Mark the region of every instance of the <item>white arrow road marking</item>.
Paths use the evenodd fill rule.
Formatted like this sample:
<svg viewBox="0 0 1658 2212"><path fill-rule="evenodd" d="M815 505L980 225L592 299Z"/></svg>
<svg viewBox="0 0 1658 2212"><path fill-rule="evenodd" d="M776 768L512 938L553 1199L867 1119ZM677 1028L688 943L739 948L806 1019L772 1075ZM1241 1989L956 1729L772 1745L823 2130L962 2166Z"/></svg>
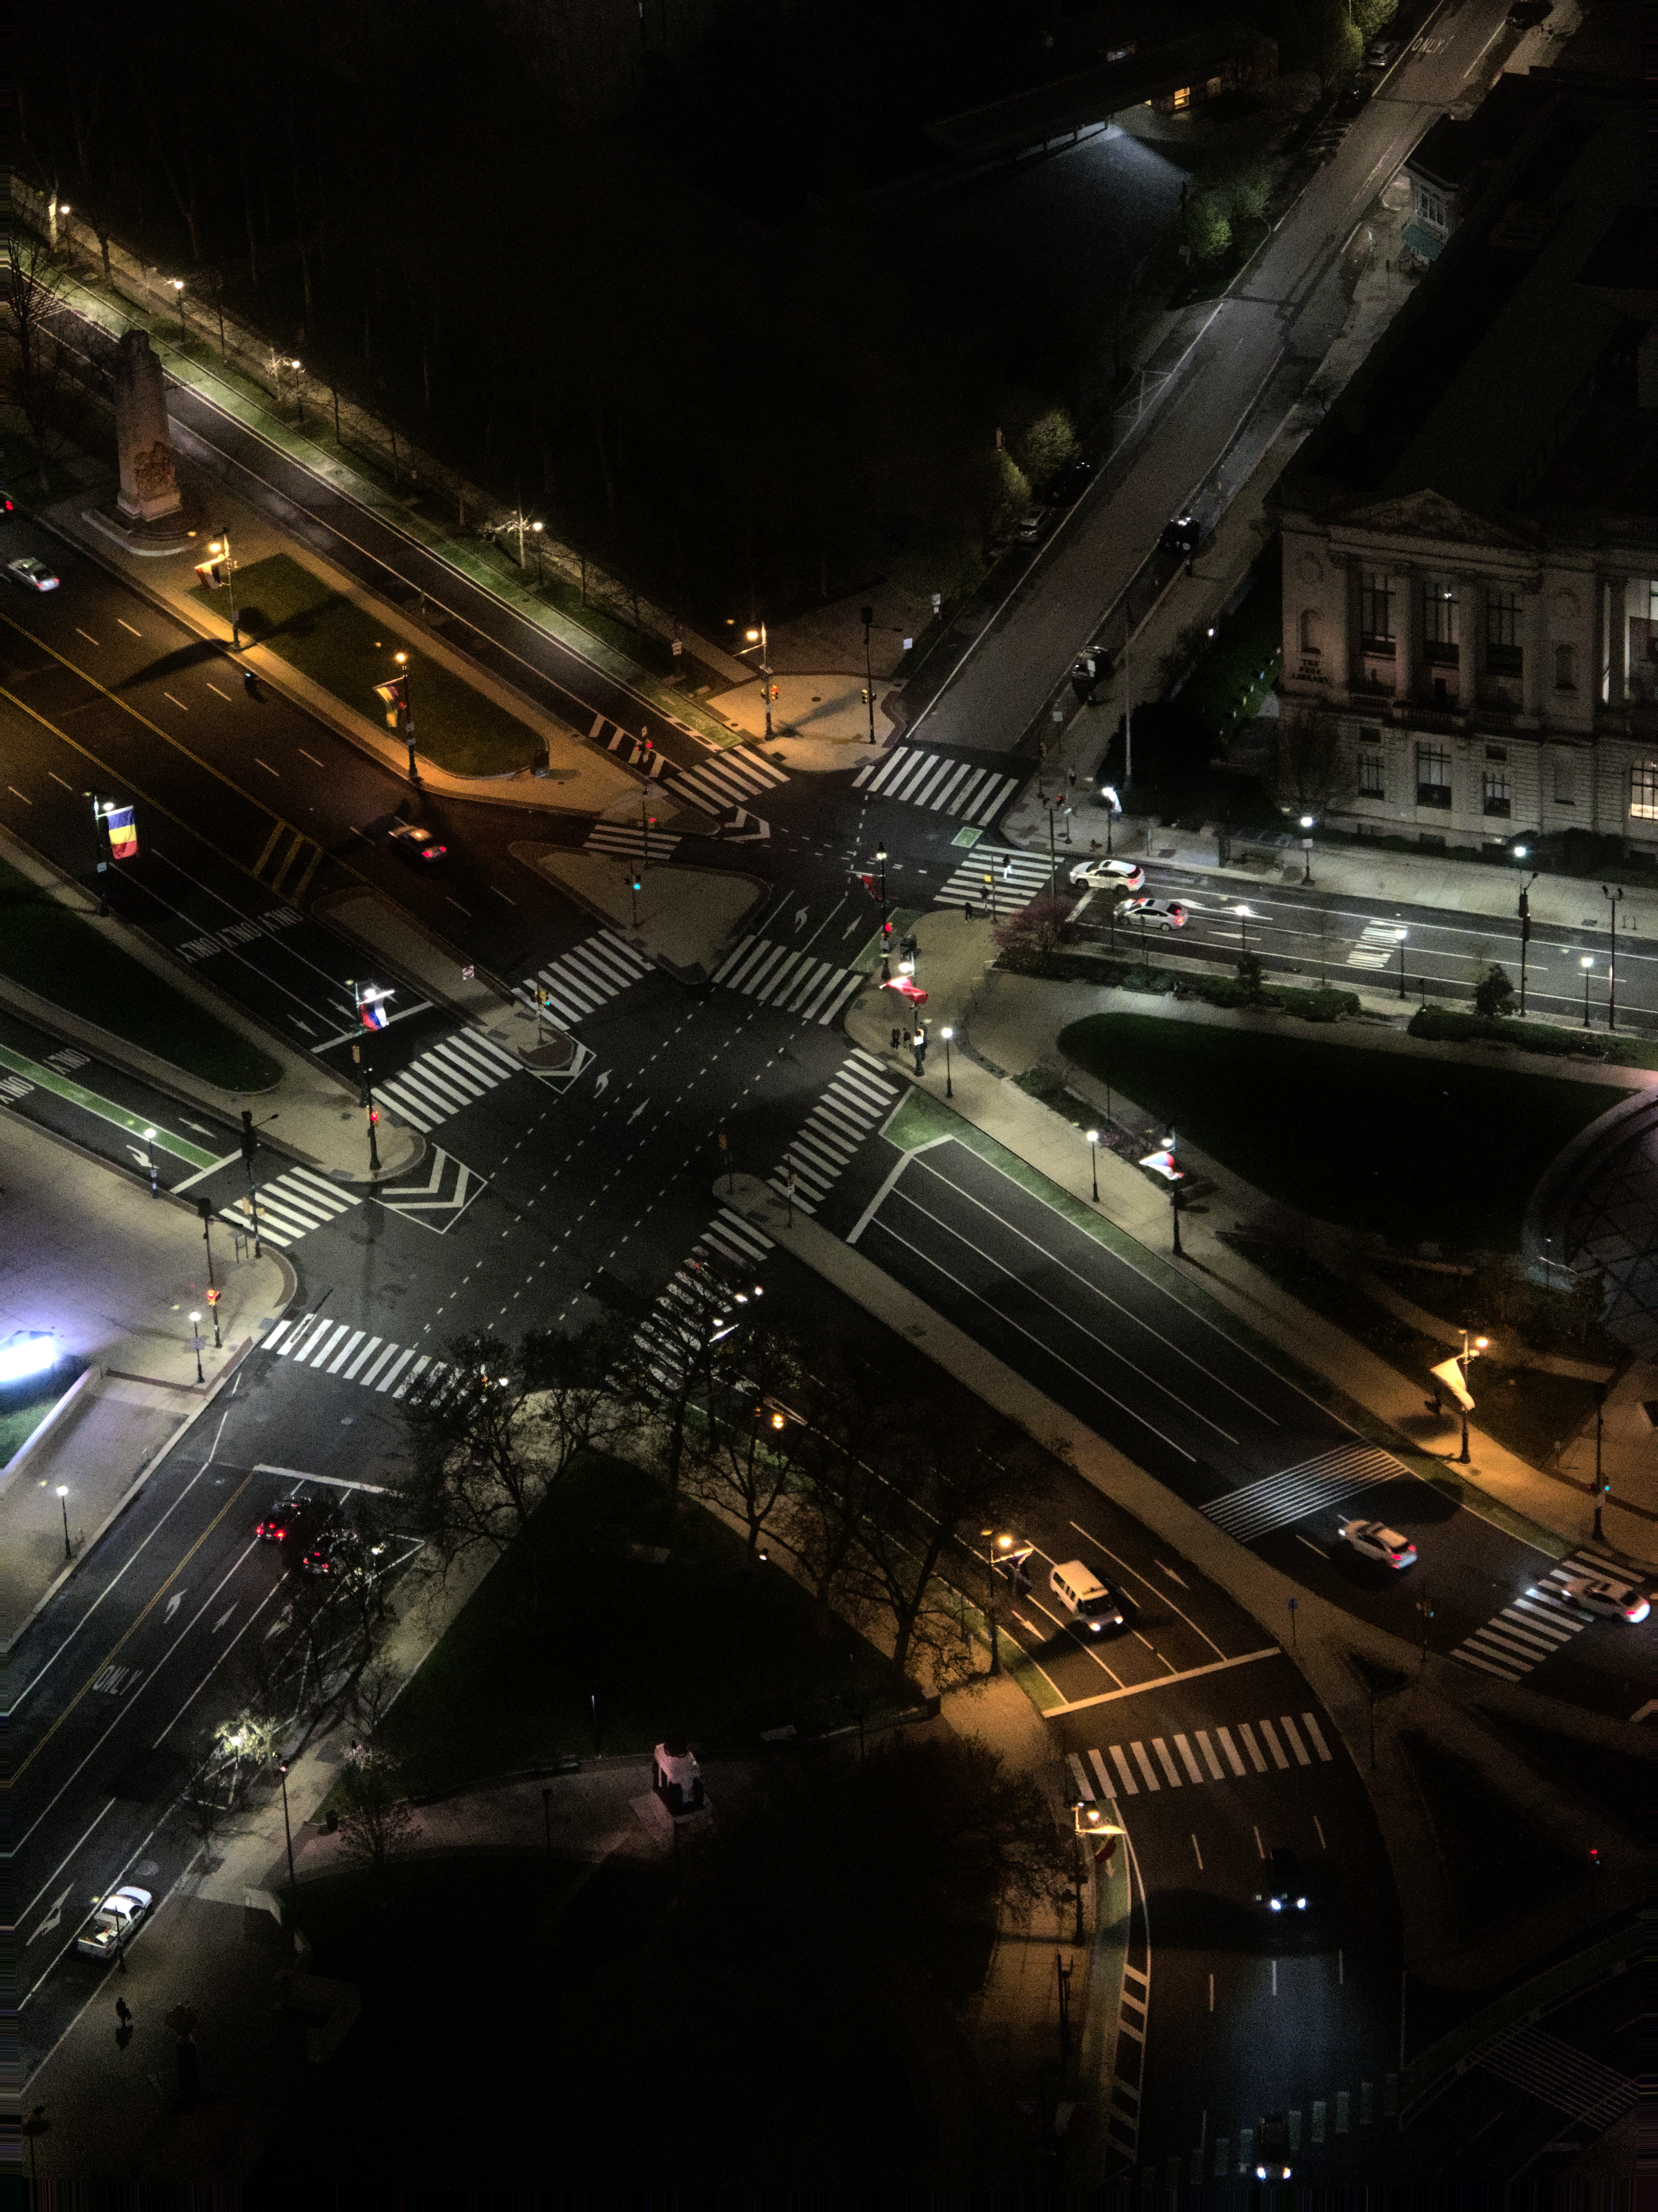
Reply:
<svg viewBox="0 0 1658 2212"><path fill-rule="evenodd" d="M758 842L769 840L772 831L768 821L750 813L745 808L737 807L730 827L719 833L728 842ZM738 834L748 822L756 826L741 836Z"/></svg>
<svg viewBox="0 0 1658 2212"><path fill-rule="evenodd" d="M809 908L803 907L796 911L794 921L794 927L797 930L804 925L808 918Z"/></svg>
<svg viewBox="0 0 1658 2212"><path fill-rule="evenodd" d="M170 1622L181 1605L186 1591L182 1589L175 1593L170 1599L164 1613L164 1622Z"/></svg>
<svg viewBox="0 0 1658 2212"><path fill-rule="evenodd" d="M647 1110L650 1102L647 1100L641 1103L629 1118L629 1125L635 1121Z"/></svg>
<svg viewBox="0 0 1658 2212"><path fill-rule="evenodd" d="M285 1632L291 1623L292 1607L290 1604L267 1632L264 1640L268 1640Z"/></svg>
<svg viewBox="0 0 1658 2212"><path fill-rule="evenodd" d="M596 1079L594 1086L595 1096L602 1093L608 1086L610 1077L608 1072L604 1072Z"/></svg>
<svg viewBox="0 0 1658 2212"><path fill-rule="evenodd" d="M55 1929L60 1923L64 1907L71 1893L67 1887L52 1905L47 1915L28 1940L31 1944L41 1936Z"/></svg>
<svg viewBox="0 0 1658 2212"><path fill-rule="evenodd" d="M222 1628L231 1617L235 1608L234 1603L225 1610L214 1623L210 1632L216 1633Z"/></svg>

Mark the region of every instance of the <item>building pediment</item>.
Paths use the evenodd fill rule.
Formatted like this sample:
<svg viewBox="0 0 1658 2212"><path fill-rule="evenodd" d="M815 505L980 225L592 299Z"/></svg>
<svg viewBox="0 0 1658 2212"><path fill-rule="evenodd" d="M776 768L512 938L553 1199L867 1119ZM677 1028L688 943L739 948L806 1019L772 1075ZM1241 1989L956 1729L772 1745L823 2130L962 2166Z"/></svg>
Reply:
<svg viewBox="0 0 1658 2212"><path fill-rule="evenodd" d="M1349 512L1344 520L1348 526L1355 526L1389 537L1424 538L1496 547L1521 548L1526 542L1508 530L1463 507L1436 490L1427 489Z"/></svg>

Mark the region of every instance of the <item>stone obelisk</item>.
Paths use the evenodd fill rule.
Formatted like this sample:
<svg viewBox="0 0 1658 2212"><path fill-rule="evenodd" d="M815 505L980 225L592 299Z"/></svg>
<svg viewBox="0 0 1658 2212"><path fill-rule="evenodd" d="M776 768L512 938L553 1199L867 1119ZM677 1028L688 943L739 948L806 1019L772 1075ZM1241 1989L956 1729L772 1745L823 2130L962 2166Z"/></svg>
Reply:
<svg viewBox="0 0 1658 2212"><path fill-rule="evenodd" d="M152 351L147 332L130 328L118 343L114 372L114 401L119 476L118 513L129 527L160 537L184 536L182 524L168 528L167 518L179 516L183 502L177 482L161 363Z"/></svg>

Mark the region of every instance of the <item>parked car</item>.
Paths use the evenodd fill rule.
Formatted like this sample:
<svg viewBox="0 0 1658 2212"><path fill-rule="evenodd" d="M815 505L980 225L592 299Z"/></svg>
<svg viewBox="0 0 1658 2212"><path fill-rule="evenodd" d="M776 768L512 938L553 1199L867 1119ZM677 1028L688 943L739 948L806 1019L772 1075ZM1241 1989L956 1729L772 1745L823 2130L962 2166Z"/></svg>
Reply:
<svg viewBox="0 0 1658 2212"><path fill-rule="evenodd" d="M1098 858L1079 861L1071 870L1070 879L1073 886L1082 886L1090 890L1116 890L1134 892L1140 890L1145 881L1144 867L1133 860L1112 858Z"/></svg>
<svg viewBox="0 0 1658 2212"><path fill-rule="evenodd" d="M1552 11L1552 0L1515 0L1507 15L1509 26L1521 29L1533 27L1547 21Z"/></svg>
<svg viewBox="0 0 1658 2212"><path fill-rule="evenodd" d="M1339 1539L1361 1555L1399 1571L1417 1562L1417 1547L1408 1538L1376 1520L1352 1519L1339 1525Z"/></svg>
<svg viewBox="0 0 1658 2212"><path fill-rule="evenodd" d="M76 1942L76 1953L96 1959L110 1958L130 1940L154 1902L151 1892L127 1884L105 1896Z"/></svg>
<svg viewBox="0 0 1658 2212"><path fill-rule="evenodd" d="M1121 901L1116 910L1117 920L1133 926L1169 929L1183 928L1189 918L1190 910L1184 903L1175 901L1161 901L1152 896L1139 896Z"/></svg>
<svg viewBox="0 0 1658 2212"><path fill-rule="evenodd" d="M448 848L430 830L416 823L398 822L386 831L388 842L398 857L417 867L441 862L446 855Z"/></svg>
<svg viewBox="0 0 1658 2212"><path fill-rule="evenodd" d="M1079 457L1062 469L1048 487L1046 496L1055 507L1066 507L1075 503L1092 482L1096 472L1096 465L1088 458Z"/></svg>
<svg viewBox="0 0 1658 2212"><path fill-rule="evenodd" d="M1647 1592L1639 1583L1606 1573L1576 1573L1562 1577L1563 1587L1571 1600L1586 1610L1604 1618L1622 1620L1634 1626L1647 1620L1651 1607Z"/></svg>
<svg viewBox="0 0 1658 2212"><path fill-rule="evenodd" d="M323 1529L301 1555L301 1565L307 1572L321 1575L337 1572L348 1563L355 1546L355 1532L341 1525Z"/></svg>
<svg viewBox="0 0 1658 2212"><path fill-rule="evenodd" d="M314 1510L307 1499L296 1496L282 1501L256 1525L256 1535L262 1541L272 1543L292 1543L298 1548L314 1522Z"/></svg>
<svg viewBox="0 0 1658 2212"><path fill-rule="evenodd" d="M1269 1864L1266 1888L1256 1893L1255 1900L1274 1913L1306 1911L1309 1906L1309 1895L1305 1880L1294 1852L1281 1845L1273 1850Z"/></svg>
<svg viewBox="0 0 1658 2212"><path fill-rule="evenodd" d="M1349 118L1357 114L1370 98L1375 88L1372 78L1362 71L1356 75L1342 90L1333 104L1333 112L1336 117Z"/></svg>
<svg viewBox="0 0 1658 2212"><path fill-rule="evenodd" d="M1195 517L1188 514L1171 519L1161 534L1159 547L1162 552L1188 559L1197 548L1201 533Z"/></svg>
<svg viewBox="0 0 1658 2212"><path fill-rule="evenodd" d="M1390 39L1378 39L1371 43L1365 55L1366 66L1383 71L1393 64L1402 50L1401 41Z"/></svg>
<svg viewBox="0 0 1658 2212"><path fill-rule="evenodd" d="M1031 510L1023 516L1017 526L1016 538L1021 544L1035 544L1045 535L1054 519L1053 509L1043 507Z"/></svg>
<svg viewBox="0 0 1658 2212"><path fill-rule="evenodd" d="M7 572L19 586L39 593L51 592L59 588L60 578L43 562L33 556L22 556L7 563Z"/></svg>

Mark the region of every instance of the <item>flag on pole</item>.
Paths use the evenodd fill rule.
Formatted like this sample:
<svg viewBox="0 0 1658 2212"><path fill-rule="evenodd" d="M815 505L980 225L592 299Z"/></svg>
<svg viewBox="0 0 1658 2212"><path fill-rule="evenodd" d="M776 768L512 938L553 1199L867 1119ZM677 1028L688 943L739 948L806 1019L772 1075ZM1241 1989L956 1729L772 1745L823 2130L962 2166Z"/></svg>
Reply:
<svg viewBox="0 0 1658 2212"><path fill-rule="evenodd" d="M359 1009L363 1027L375 1030L383 1030L388 1024L389 1018L384 1003L377 1000L366 1000L361 1003Z"/></svg>
<svg viewBox="0 0 1658 2212"><path fill-rule="evenodd" d="M876 879L872 873L859 873L859 878L871 896L878 896L876 886Z"/></svg>
<svg viewBox="0 0 1658 2212"><path fill-rule="evenodd" d="M133 805L106 809L105 818L112 857L118 861L137 857L139 848Z"/></svg>
<svg viewBox="0 0 1658 2212"><path fill-rule="evenodd" d="M373 687L375 694L386 706L387 726L395 728L406 708L406 678L400 677Z"/></svg>

